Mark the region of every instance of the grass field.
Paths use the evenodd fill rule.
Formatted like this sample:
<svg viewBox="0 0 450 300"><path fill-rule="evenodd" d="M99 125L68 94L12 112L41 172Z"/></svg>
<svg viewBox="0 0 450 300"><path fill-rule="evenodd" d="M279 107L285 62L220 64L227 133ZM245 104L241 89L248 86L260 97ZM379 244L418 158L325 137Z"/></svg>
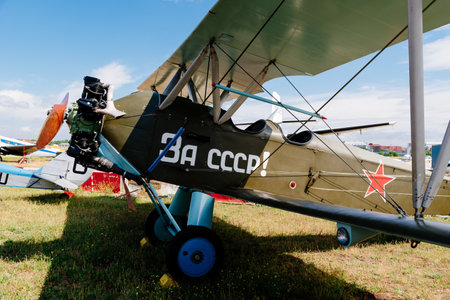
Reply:
<svg viewBox="0 0 450 300"><path fill-rule="evenodd" d="M26 162L25 162L20 165L21 167L34 168L38 168L42 167L45 163L49 162L52 158L48 157L27 157ZM18 160L19 162L22 158L21 156L9 155L5 155L7 156L2 156L2 160L1 163L3 163L14 166L18 166Z"/></svg>
<svg viewBox="0 0 450 300"><path fill-rule="evenodd" d="M197 283L180 282L181 289L161 289L158 279L167 271L164 263L165 245L141 249L139 243L143 235L143 224L152 207L147 198L142 196L136 200L137 212L128 212L125 200L115 199L113 195L106 195L77 192L75 197L69 200L59 200L58 193L2 187L0 206L0 299L73 298L183 298L272 299L276 298L303 299L417 299L450 299L450 249L423 243L413 250L407 241L382 237L348 249L339 248L335 238L335 223L256 205L236 205L216 204L213 228L222 239L226 254L224 266L218 277Z"/></svg>

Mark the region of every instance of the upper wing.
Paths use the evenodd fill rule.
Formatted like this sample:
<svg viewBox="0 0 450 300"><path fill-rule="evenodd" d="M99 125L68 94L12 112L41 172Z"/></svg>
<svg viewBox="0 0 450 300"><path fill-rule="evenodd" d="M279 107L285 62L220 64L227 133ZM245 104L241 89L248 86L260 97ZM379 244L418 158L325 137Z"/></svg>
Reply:
<svg viewBox="0 0 450 300"><path fill-rule="evenodd" d="M348 0L337 1L333 0L310 1L300 0L286 0L237 63L254 77L273 59L286 75L314 75L364 56L382 48L407 25L407 1L380 0L376 1ZM155 90L162 93L179 67L183 65L188 66L208 43L213 39L226 53L216 47L219 58L220 70L220 79L232 64L230 57L235 60L246 47L281 1L265 0L249 0L243 1L219 0L194 31L166 62L164 63L137 88L141 90ZM450 23L450 0L440 0L433 3L424 14L424 32ZM244 90L253 80L235 65L223 83L233 79L233 88ZM203 98L208 64L207 59L192 78ZM276 68L270 67L264 81L283 76ZM407 30L394 41L395 44L407 39ZM432 0L423 0L423 7L427 6ZM187 89L182 92L187 95Z"/></svg>

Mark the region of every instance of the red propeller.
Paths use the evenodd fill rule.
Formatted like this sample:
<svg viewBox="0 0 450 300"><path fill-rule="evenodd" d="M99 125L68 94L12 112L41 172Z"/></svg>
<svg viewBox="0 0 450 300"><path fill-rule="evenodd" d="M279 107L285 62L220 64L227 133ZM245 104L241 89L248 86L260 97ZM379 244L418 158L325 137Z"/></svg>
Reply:
<svg viewBox="0 0 450 300"><path fill-rule="evenodd" d="M67 106L69 97L69 93L67 93L64 98L60 104L54 104L44 123L36 143L38 149L44 148L55 136L58 132L63 122L65 110Z"/></svg>

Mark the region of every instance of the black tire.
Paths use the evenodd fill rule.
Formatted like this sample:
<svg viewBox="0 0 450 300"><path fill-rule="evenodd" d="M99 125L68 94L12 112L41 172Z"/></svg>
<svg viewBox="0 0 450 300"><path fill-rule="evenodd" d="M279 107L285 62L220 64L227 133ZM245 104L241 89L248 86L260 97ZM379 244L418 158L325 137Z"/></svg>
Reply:
<svg viewBox="0 0 450 300"><path fill-rule="evenodd" d="M144 226L144 230L145 234L151 243L168 242L172 240L173 236L166 230L162 232L162 221L156 209L153 209L147 218ZM187 222L187 216L173 216L177 223L181 229L186 228ZM154 227L156 223L157 228Z"/></svg>
<svg viewBox="0 0 450 300"><path fill-rule="evenodd" d="M211 229L201 226L188 226L187 228L177 233L168 246L166 254L166 262L169 272L173 277L181 279L200 279L213 276L217 274L221 267L223 262L224 252L222 244L219 238Z"/></svg>
<svg viewBox="0 0 450 300"><path fill-rule="evenodd" d="M59 199L64 200L66 200L70 198L70 196L68 194L64 193L63 193L59 195Z"/></svg>
<svg viewBox="0 0 450 300"><path fill-rule="evenodd" d="M0 162L4 160L2 158L0 155Z"/></svg>

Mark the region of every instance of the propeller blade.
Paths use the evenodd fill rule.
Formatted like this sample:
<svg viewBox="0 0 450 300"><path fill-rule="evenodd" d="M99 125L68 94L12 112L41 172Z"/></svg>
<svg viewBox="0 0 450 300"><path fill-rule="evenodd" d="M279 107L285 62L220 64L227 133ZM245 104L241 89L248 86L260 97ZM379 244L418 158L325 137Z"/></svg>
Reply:
<svg viewBox="0 0 450 300"><path fill-rule="evenodd" d="M65 110L67 106L69 97L69 93L67 93L64 98L60 104L54 104L44 123L36 143L38 150L44 148L55 136L58 132L63 122Z"/></svg>

